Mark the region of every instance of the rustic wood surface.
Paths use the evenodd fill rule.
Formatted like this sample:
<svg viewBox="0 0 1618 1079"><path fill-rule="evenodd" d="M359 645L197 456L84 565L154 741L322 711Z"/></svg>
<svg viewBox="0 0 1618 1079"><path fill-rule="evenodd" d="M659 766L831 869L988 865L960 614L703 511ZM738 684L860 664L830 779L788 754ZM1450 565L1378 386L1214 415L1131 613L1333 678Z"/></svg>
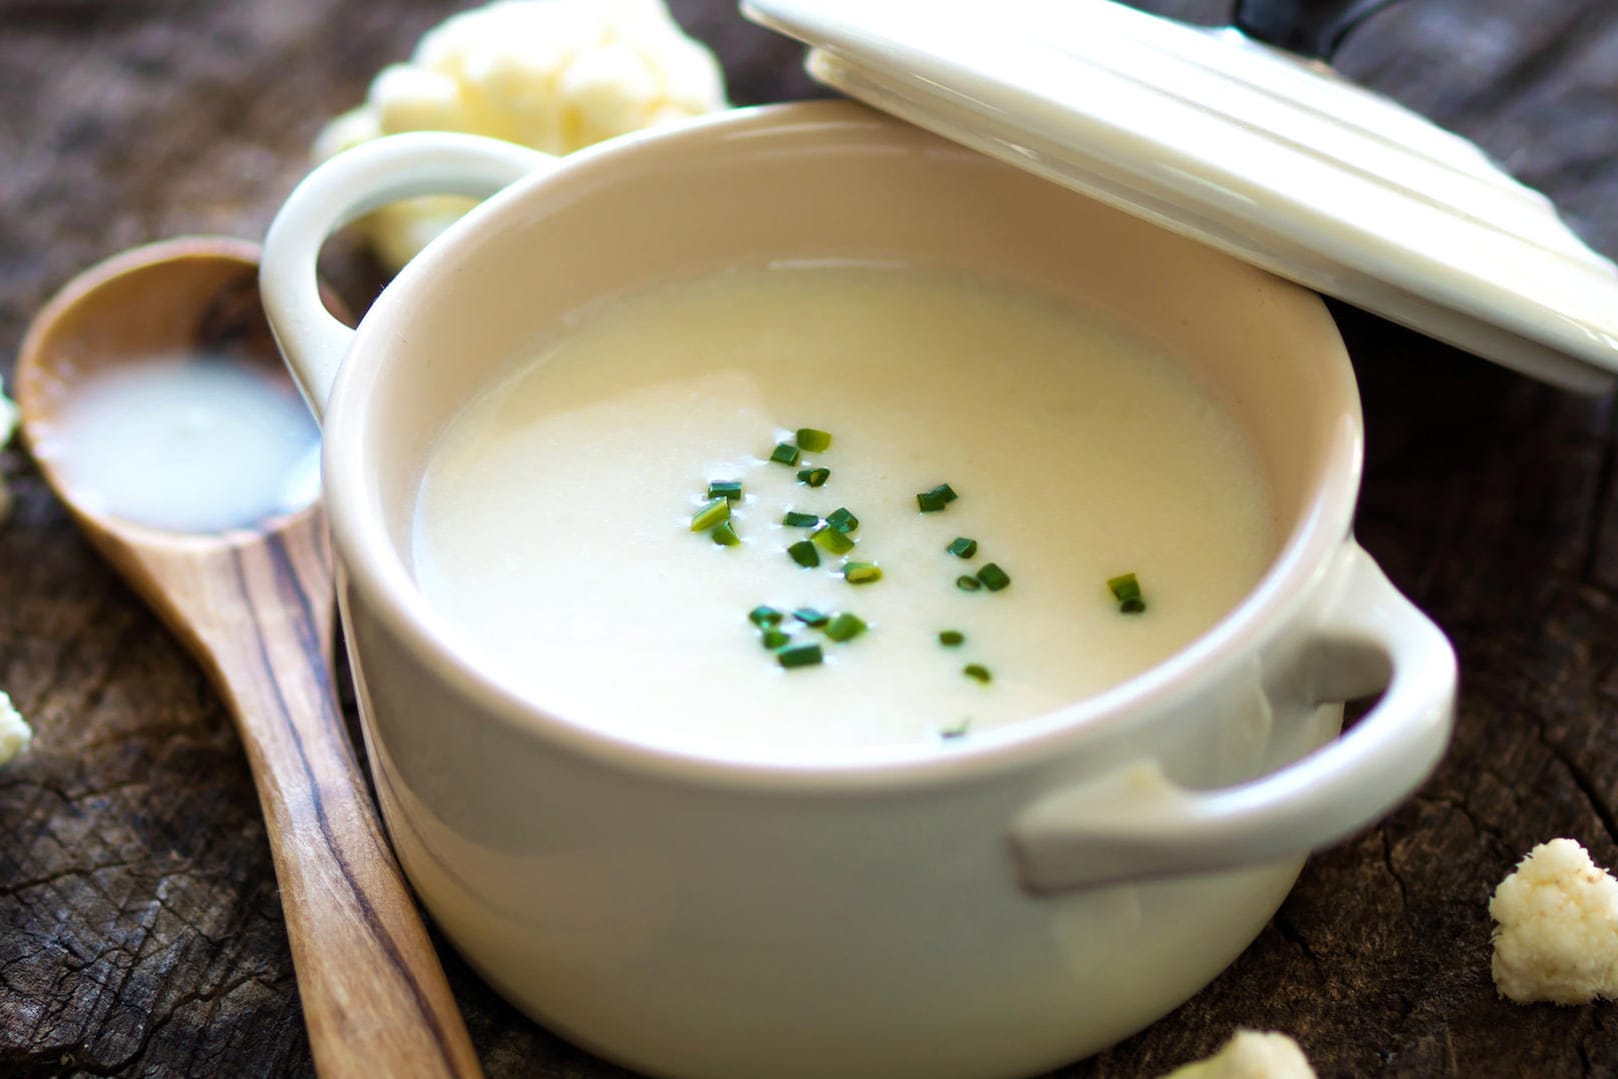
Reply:
<svg viewBox="0 0 1618 1079"><path fill-rule="evenodd" d="M1347 309L1338 312L1362 382L1369 452L1358 534L1392 577L1452 635L1464 678L1455 745L1433 780L1378 828L1314 858L1274 922L1224 975L1185 1006L1122 1045L1056 1073L1067 1078L1152 1076L1213 1049L1238 1025L1286 1029L1301 1040L1322 1076L1618 1076L1618 1005L1519 1007L1498 999L1489 976L1488 893L1530 845L1559 834L1579 838L1603 865L1618 864L1618 504L1612 399L1568 396ZM202 672L82 539L19 447L0 454L17 501L0 534L0 680L39 730L32 754L0 771L0 1075L305 1075L313 1072L264 827L239 741ZM0 371L8 375L29 316L76 271L126 246L186 231L257 237L305 166L307 146L326 115L358 101L371 74L456 5L438 0L369 4L351 0L0 0ZM1596 0L1409 0L1370 21L1339 57L1342 68L1477 139L1519 177L1551 193L1594 247L1618 257L1618 7ZM447 953L447 971L488 1075L599 1079L625 1075L526 1022ZM738 103L812 94L794 47L740 23L727 0L674 0L677 15L723 54ZM1202 0L1156 0L1153 9L1217 22L1227 7ZM338 258L351 281L365 279L364 264Z"/></svg>

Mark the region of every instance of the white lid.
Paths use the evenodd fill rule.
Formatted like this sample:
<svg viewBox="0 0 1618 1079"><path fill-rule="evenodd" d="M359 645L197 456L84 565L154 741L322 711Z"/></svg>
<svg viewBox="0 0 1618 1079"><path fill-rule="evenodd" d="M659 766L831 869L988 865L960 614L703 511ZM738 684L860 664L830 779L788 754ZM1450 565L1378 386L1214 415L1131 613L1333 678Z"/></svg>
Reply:
<svg viewBox="0 0 1618 1079"><path fill-rule="evenodd" d="M1103 0L745 0L748 17L814 46L807 65L816 78L891 114L1242 258L1265 269L1558 386L1589 392L1608 390L1618 375L1618 268L1586 247L1561 221L1547 198L1508 177L1473 144L1386 98L1346 81L1323 64L1248 39L1234 30L1193 27Z"/></svg>

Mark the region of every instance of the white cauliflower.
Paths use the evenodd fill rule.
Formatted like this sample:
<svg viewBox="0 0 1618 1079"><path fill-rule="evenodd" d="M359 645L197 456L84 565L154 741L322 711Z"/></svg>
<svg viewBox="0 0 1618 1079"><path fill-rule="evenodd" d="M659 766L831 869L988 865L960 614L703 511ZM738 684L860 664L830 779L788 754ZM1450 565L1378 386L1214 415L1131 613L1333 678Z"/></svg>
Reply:
<svg viewBox="0 0 1618 1079"><path fill-rule="evenodd" d="M391 65L376 75L364 105L333 120L316 139L313 156L320 161L367 140L404 131L441 130L493 136L559 156L620 134L727 108L722 72L710 49L685 35L661 0L502 0L453 16L423 36L409 62ZM445 197L405 201L379 210L363 223L377 255L392 269L399 268L470 207L471 199Z"/></svg>
<svg viewBox="0 0 1618 1079"><path fill-rule="evenodd" d="M1316 1074L1302 1050L1294 1040L1286 1034L1239 1029L1216 1055L1181 1067L1163 1079L1317 1079Z"/></svg>
<svg viewBox="0 0 1618 1079"><path fill-rule="evenodd" d="M8 695L0 690L0 766L8 762L29 746L32 738L32 730L13 705ZM3 383L0 383L0 449L9 441L15 430L17 418L17 407L3 394ZM9 509L10 497L2 476L0 478L0 521L3 521Z"/></svg>
<svg viewBox="0 0 1618 1079"><path fill-rule="evenodd" d="M1618 998L1618 881L1592 861L1587 851L1573 839L1559 838L1536 846L1497 887L1488 910L1498 925L1493 934L1492 974L1499 992L1518 1003L1547 1002L1563 1005L1587 1004L1598 997Z"/></svg>
<svg viewBox="0 0 1618 1079"><path fill-rule="evenodd" d="M4 383L0 380L0 449L3 449L13 436L17 425L18 411L16 406L4 393ZM5 483L4 476L0 474L0 523L3 523L9 513L10 505L10 493Z"/></svg>
<svg viewBox="0 0 1618 1079"><path fill-rule="evenodd" d="M27 748L31 742L33 734L32 730L15 707L6 693L0 691L0 765L6 764Z"/></svg>

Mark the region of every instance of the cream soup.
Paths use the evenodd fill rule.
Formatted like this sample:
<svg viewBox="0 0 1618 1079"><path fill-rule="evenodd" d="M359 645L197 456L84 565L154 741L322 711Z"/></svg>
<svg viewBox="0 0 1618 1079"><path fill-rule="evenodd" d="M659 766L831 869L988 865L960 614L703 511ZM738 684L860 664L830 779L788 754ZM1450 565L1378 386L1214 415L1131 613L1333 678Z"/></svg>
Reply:
<svg viewBox="0 0 1618 1079"><path fill-rule="evenodd" d="M1255 584L1275 549L1274 526L1258 463L1233 419L1187 372L1148 345L1046 295L953 270L805 265L736 271L635 294L592 309L453 419L434 446L417 501L413 555L419 588L490 674L557 716L636 740L727 757L925 741L947 745L1089 696L1150 667L1207 630ZM788 512L824 519L844 507L858 519L846 555L811 539L820 564L805 568L788 552L813 530L783 523ZM737 543L727 546L692 521L710 503L709 483L739 480L743 495L727 504ZM842 642L792 614L799 609L856 615L865 630ZM827 431L831 444L785 465L770 458L777 444L795 444L799 427ZM794 656L821 662L785 667L754 608L778 610ZM1147 609L1124 614L1107 581L1135 573ZM849 560L879 566L881 579L853 585L844 574ZM924 513L917 496L946 483L958 497Z"/></svg>

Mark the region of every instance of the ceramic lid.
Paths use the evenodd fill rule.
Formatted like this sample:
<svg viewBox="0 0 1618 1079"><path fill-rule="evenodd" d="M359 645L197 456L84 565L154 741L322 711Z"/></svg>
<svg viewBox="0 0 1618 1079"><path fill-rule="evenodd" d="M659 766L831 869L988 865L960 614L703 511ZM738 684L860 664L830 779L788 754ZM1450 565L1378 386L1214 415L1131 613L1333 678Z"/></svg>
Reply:
<svg viewBox="0 0 1618 1079"><path fill-rule="evenodd" d="M1562 223L1547 198L1509 178L1471 142L1338 75L1325 63L1248 38L1234 29L1192 27L1105 0L786 0L746 0L748 17L813 46L807 65L814 77L875 107L1436 338L1559 386L1592 393L1607 390L1618 377L1618 268L1588 248Z"/></svg>

